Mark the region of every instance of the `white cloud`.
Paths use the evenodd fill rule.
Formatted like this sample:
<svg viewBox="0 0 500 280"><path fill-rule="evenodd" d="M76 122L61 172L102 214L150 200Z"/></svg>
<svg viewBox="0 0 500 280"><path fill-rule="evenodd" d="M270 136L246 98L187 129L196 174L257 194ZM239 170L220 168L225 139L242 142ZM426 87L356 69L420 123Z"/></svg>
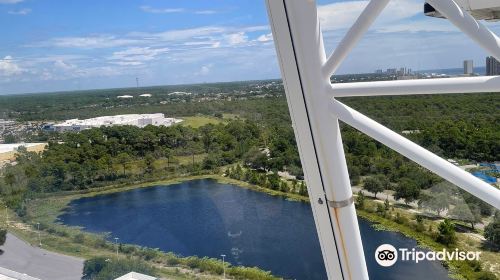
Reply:
<svg viewBox="0 0 500 280"><path fill-rule="evenodd" d="M320 5L318 8L318 15L320 19L322 30L327 31L350 28L355 21L359 16L368 3L368 1L350 1L346 2L340 2L324 5ZM387 6L375 22L374 28L376 29L381 26L384 27L388 25L391 25L404 19L408 19L416 15L423 13L422 1L418 0L392 0Z"/></svg>
<svg viewBox="0 0 500 280"><path fill-rule="evenodd" d="M25 1L23 0L0 0L0 4L14 4L19 3Z"/></svg>
<svg viewBox="0 0 500 280"><path fill-rule="evenodd" d="M10 56L6 56L2 59L0 59L0 76L11 76L20 74L25 71L14 61L14 59Z"/></svg>
<svg viewBox="0 0 500 280"><path fill-rule="evenodd" d="M214 10L200 10L198 11L193 12L196 14L207 15L215 14L218 12Z"/></svg>
<svg viewBox="0 0 500 280"><path fill-rule="evenodd" d="M445 20L439 19L429 19L431 20L411 21L413 22L404 23L389 25L381 27L376 30L379 33L408 32L412 33L419 32L453 32L458 30L458 29Z"/></svg>
<svg viewBox="0 0 500 280"><path fill-rule="evenodd" d="M215 48L227 45L231 46L236 45L241 45L245 43L250 42L246 33L269 30L269 26L224 27L226 26L202 26L197 28L167 30L162 32L133 32L123 35L100 34L76 37L62 37L54 38L44 41L31 44L25 46L32 47L38 47L74 48L91 49L125 47L141 47L145 46L162 47L180 45L190 46L209 47Z"/></svg>
<svg viewBox="0 0 500 280"><path fill-rule="evenodd" d="M139 66L144 64L143 62L137 61L115 61L111 63L122 66Z"/></svg>
<svg viewBox="0 0 500 280"><path fill-rule="evenodd" d="M225 27L210 26L206 26L204 27L193 28L189 29L171 30L164 32L154 34L150 34L153 36L163 40L170 41L184 40L189 39L195 37L205 37L223 33L228 31Z"/></svg>
<svg viewBox="0 0 500 280"><path fill-rule="evenodd" d="M226 41L230 46L239 45L247 42L248 40L248 36L246 36L245 32L239 32L235 33L223 35Z"/></svg>
<svg viewBox="0 0 500 280"><path fill-rule="evenodd" d="M79 69L79 70L75 72L75 76L80 77L91 77L114 76L123 74L123 72L119 69L115 67L107 66L98 66L96 67L90 67L82 69Z"/></svg>
<svg viewBox="0 0 500 280"><path fill-rule="evenodd" d="M258 37L257 40L257 41L261 42L265 42L272 41L273 39L272 33L267 33L269 34L264 34Z"/></svg>
<svg viewBox="0 0 500 280"><path fill-rule="evenodd" d="M48 41L37 43L29 46L36 47L47 47L76 48L94 49L97 48L108 48L129 45L139 42L137 40L125 38L118 38L114 36L106 35L98 35L100 36L78 37L69 37L55 38Z"/></svg>
<svg viewBox="0 0 500 280"><path fill-rule="evenodd" d="M140 9L145 12L150 13L159 14L174 13L178 13L183 12L186 10L182 8L155 8L148 6L140 6Z"/></svg>
<svg viewBox="0 0 500 280"><path fill-rule="evenodd" d="M27 8L23 8L25 9L16 10L12 10L8 12L8 14L15 15L26 15L30 13L31 13L32 10Z"/></svg>
<svg viewBox="0 0 500 280"><path fill-rule="evenodd" d="M187 10L183 8L155 8L150 6L144 5L139 7L141 10L148 13L159 14L180 13L187 12L200 15L209 15L218 13L218 11L214 10Z"/></svg>
<svg viewBox="0 0 500 280"><path fill-rule="evenodd" d="M147 61L153 60L158 56L166 53L170 50L167 48L161 48L139 47L132 47L125 50L121 51L114 52L108 59L119 65L140 65Z"/></svg>
<svg viewBox="0 0 500 280"><path fill-rule="evenodd" d="M76 68L76 66L65 62L62 60L59 59L54 62L54 66L59 69L66 70L66 71L71 70Z"/></svg>
<svg viewBox="0 0 500 280"><path fill-rule="evenodd" d="M210 72L213 65L211 64L207 65L203 65L200 70L199 73L201 75L208 75Z"/></svg>
<svg viewBox="0 0 500 280"><path fill-rule="evenodd" d="M196 77L197 76L205 76L209 74L212 70L213 64L211 63L209 64L203 65L198 72L194 73Z"/></svg>

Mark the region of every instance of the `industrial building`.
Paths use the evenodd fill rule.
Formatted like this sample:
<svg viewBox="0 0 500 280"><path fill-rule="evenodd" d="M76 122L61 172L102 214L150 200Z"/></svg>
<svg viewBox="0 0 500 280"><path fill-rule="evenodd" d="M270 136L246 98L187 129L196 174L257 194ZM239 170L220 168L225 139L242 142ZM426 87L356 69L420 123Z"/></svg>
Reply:
<svg viewBox="0 0 500 280"><path fill-rule="evenodd" d="M95 128L103 126L130 125L140 127L144 127L148 125L161 126L170 126L180 122L183 120L172 118L165 118L164 114L160 113L156 113L154 114L132 114L109 116L105 116L81 120L79 119L70 119L62 123L50 125L45 128L48 130L60 132L73 131L81 131L86 129Z"/></svg>

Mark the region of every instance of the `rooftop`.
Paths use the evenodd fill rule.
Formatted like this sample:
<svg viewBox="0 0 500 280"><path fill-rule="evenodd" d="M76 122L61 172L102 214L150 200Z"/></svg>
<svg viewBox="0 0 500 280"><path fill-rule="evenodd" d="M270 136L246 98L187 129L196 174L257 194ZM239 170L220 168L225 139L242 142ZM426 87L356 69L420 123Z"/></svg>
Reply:
<svg viewBox="0 0 500 280"><path fill-rule="evenodd" d="M129 273L124 275L120 277L115 279L116 280L158 280L158 278L143 274L135 272L131 272Z"/></svg>

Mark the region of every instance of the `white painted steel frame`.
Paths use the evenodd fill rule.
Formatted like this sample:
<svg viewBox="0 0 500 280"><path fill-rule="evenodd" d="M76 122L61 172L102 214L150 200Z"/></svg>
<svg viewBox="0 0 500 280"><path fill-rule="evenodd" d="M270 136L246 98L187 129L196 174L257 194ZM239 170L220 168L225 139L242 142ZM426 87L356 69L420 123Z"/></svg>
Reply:
<svg viewBox="0 0 500 280"><path fill-rule="evenodd" d="M334 201L348 201L352 196L342 145L338 120L331 117L329 110L330 97L322 93L326 91L330 84L328 77L323 77L321 70L326 58L316 12L316 4L312 1L300 1L267 0L268 11L288 102L308 189L327 274L329 279L364 279L368 278L354 205L350 204L346 207L337 209L328 206L327 200Z"/></svg>
<svg viewBox="0 0 500 280"><path fill-rule="evenodd" d="M266 0L267 6L284 85L312 207L327 273L329 279L368 279L368 275L355 211L339 126L341 120L363 132L497 208L500 208L500 191L478 179L421 147L336 100L334 97L451 93L500 92L500 77L457 78L337 84L331 85L330 76L338 67L390 0L371 0L367 6L330 57L326 59L315 0ZM451 0L428 0L434 7L467 34L496 57L500 59L500 46L498 37L463 11Z"/></svg>
<svg viewBox="0 0 500 280"><path fill-rule="evenodd" d="M332 84L329 94L333 97L366 96L399 95L437 94L470 93L497 92L500 88L500 76L484 76L480 77L439 78L411 80L387 81L347 83L338 83Z"/></svg>

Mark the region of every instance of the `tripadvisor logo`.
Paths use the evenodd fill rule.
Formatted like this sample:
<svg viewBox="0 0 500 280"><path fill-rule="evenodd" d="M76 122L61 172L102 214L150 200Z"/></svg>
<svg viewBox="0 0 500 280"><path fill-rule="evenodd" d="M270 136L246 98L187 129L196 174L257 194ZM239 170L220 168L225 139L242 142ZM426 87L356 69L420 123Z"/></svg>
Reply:
<svg viewBox="0 0 500 280"><path fill-rule="evenodd" d="M413 248L412 249L402 248L397 249L393 246L389 244L382 244L375 250L375 259L380 266L389 267L393 265L399 260L405 262L411 262L418 263L422 261L446 261L457 260L462 261L469 260L467 261L479 260L481 252L479 251L460 251L457 249L450 251L446 249L437 252L431 251L424 251Z"/></svg>
<svg viewBox="0 0 500 280"><path fill-rule="evenodd" d="M389 244L382 244L376 249L375 254L375 258L378 264L385 267L389 267L395 264L398 258L398 253L395 247Z"/></svg>

